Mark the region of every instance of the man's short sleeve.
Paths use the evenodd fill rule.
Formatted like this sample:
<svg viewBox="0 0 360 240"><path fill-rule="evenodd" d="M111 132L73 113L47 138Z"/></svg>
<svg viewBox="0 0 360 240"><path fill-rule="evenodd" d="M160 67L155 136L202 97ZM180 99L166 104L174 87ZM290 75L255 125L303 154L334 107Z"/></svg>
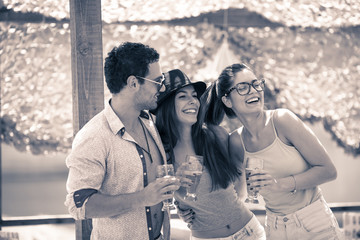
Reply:
<svg viewBox="0 0 360 240"><path fill-rule="evenodd" d="M68 208L70 214L76 219L85 219L85 209L86 203L89 197L100 189L106 172L106 143L98 136L88 137L80 132L74 140L72 153L66 158L66 164L69 169L69 173L66 186L68 194L66 198L65 204Z"/></svg>

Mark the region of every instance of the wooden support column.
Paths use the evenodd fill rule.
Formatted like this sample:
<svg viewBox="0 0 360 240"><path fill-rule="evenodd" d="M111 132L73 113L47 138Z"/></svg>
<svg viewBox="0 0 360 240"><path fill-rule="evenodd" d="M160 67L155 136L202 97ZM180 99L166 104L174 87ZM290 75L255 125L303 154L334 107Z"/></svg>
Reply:
<svg viewBox="0 0 360 240"><path fill-rule="evenodd" d="M3 182L2 175L2 146L1 131L0 134L0 232L2 228L2 193L3 189L2 186ZM0 81L0 129L2 129L2 125L1 127L2 121L1 109L2 103L1 99L2 89L2 78Z"/></svg>
<svg viewBox="0 0 360 240"><path fill-rule="evenodd" d="M103 70L102 41L101 0L70 0L70 14L71 48L72 84L73 102L73 122L74 136L90 119L104 108L104 93ZM76 240L86 240L90 239L92 225L91 220L76 221Z"/></svg>

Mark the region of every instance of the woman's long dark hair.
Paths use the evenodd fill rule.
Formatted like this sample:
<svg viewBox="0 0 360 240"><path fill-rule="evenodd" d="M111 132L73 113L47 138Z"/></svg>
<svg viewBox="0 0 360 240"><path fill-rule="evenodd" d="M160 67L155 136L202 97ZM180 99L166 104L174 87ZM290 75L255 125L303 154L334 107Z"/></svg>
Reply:
<svg viewBox="0 0 360 240"><path fill-rule="evenodd" d="M196 153L201 152L204 157L204 165L208 170L212 180L212 190L215 190L219 188L227 188L231 182L235 181L240 175L240 173L235 164L230 160L228 150L228 141L224 142L224 138L219 138L217 133L216 126L220 124L224 116L224 112L219 105L223 102L216 101L208 102L216 91L214 82L203 94L200 100L200 108L198 116L198 120L194 127L193 142ZM216 120L215 118L209 116L216 116Z"/></svg>
<svg viewBox="0 0 360 240"><path fill-rule="evenodd" d="M166 101L162 102L158 107L156 111L156 126L160 135L166 153L169 155L167 159L168 163L173 163L174 159L174 155L173 150L180 136L179 129L175 126L179 126L176 119L175 104L175 92L168 97Z"/></svg>
<svg viewBox="0 0 360 240"><path fill-rule="evenodd" d="M232 182L241 175L241 172L239 171L235 162L231 161L228 150L228 142L225 143L217 137L216 128L214 125L219 125L223 120L225 114L230 118L234 118L236 116L232 109L226 107L221 99L229 89L233 86L235 74L246 69L251 70L244 64L234 64L224 69L217 80L211 84L200 98L200 108L197 122L194 126L193 142L194 144L195 152L201 152L205 159L204 163L210 173L212 181L212 190L216 189L219 187L225 188Z"/></svg>
<svg viewBox="0 0 360 240"><path fill-rule="evenodd" d="M156 111L156 126L160 135L165 151L168 155L167 161L170 163L174 163L174 155L173 150L176 145L178 140L180 137L180 133L178 127L179 125L176 118L177 118L175 108L175 99L176 91L167 97L166 101L163 101ZM194 137L196 126L196 122L192 127L191 133L193 142L195 141ZM202 151L196 151L196 154L203 156Z"/></svg>
<svg viewBox="0 0 360 240"><path fill-rule="evenodd" d="M231 108L226 107L224 103L222 102L222 98L227 92L234 84L234 80L236 73L240 72L246 69L252 71L249 67L244 64L237 63L226 67L221 73L217 80L211 85L205 95L205 92L201 99L201 105L203 108L202 112L203 118L202 116L204 122L213 124L218 125L222 122L225 113L229 118L235 118L236 115Z"/></svg>
<svg viewBox="0 0 360 240"><path fill-rule="evenodd" d="M214 125L219 125L223 119L225 113L229 114L233 113L231 109L227 109L217 94L218 91L216 82L214 82L205 92L201 97L200 102L200 108L198 116L198 120L192 127L192 139L195 151L196 154L204 157L204 165L207 169L212 179L212 191L221 188L227 188L231 182L235 181L240 176L240 172L234 162L233 163L229 157L228 148L228 143L218 137L217 127ZM174 155L173 150L176 145L180 135L176 118L175 105L175 97L176 93L174 93L161 103L156 112L156 125L164 145L165 150L170 157L170 162L174 162ZM228 71L227 67L220 76L219 79L223 76L224 71ZM227 89L231 87L232 81L229 85Z"/></svg>

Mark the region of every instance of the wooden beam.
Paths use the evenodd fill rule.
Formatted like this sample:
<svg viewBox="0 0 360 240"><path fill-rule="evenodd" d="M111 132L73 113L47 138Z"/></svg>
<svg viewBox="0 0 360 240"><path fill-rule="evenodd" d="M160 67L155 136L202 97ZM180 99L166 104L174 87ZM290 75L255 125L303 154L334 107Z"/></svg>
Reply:
<svg viewBox="0 0 360 240"><path fill-rule="evenodd" d="M70 24L71 46L72 83L73 101L73 123L74 135L95 115L104 108L104 93L102 43L101 0L70 0ZM82 221L76 221L76 240L85 240L90 239L91 230L92 228L91 220L86 220Z"/></svg>
<svg viewBox="0 0 360 240"><path fill-rule="evenodd" d="M0 134L0 232L2 228L2 190L3 192L2 186L3 182L2 175L2 144L1 131ZM2 125L1 127L2 122L1 107L2 105L1 98L2 100L1 96L0 97L0 129L2 129ZM2 80L1 78L0 87L0 95L1 95L2 91Z"/></svg>
<svg viewBox="0 0 360 240"><path fill-rule="evenodd" d="M75 221L69 214L63 215L45 215L29 216L11 217L7 217L2 219L2 225L3 227L22 226L34 225L51 224L65 224L74 223Z"/></svg>

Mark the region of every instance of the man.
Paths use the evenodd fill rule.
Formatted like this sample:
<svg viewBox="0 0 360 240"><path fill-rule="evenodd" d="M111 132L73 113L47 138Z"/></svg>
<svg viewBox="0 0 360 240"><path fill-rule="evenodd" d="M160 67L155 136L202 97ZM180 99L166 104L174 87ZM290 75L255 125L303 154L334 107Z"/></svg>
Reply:
<svg viewBox="0 0 360 240"><path fill-rule="evenodd" d="M68 208L71 215L76 219L92 218L93 224L91 239L132 239L162 239L161 230L163 221L168 224L168 219L161 210L163 200L173 197L167 192L177 190L180 184L177 179L156 179L156 166L163 164L166 159L165 153L159 136L151 117L146 110L157 108L157 99L159 92L165 89L163 84L164 78L161 72L159 61L159 55L154 49L140 43L132 43L126 42L115 48L108 54L104 65L106 83L112 95L104 110L92 118L77 134L73 142L72 151L65 161L69 170L67 185L68 193L65 204Z"/></svg>

